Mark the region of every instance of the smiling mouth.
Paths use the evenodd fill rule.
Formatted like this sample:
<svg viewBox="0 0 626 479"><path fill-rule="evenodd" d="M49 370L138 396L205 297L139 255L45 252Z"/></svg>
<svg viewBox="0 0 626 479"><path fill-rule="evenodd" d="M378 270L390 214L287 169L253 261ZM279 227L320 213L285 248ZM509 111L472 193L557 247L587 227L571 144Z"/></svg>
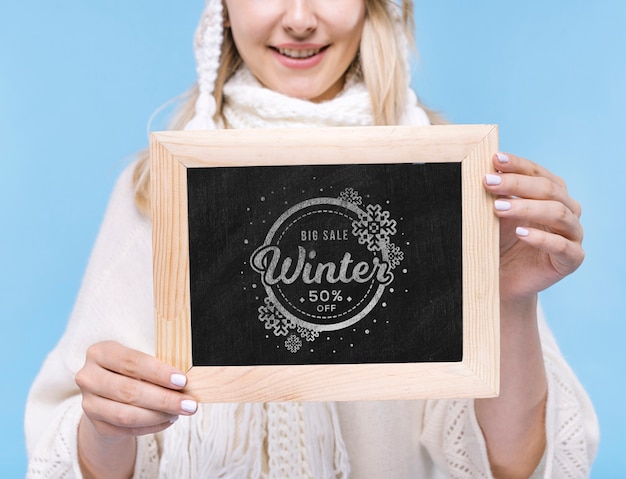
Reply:
<svg viewBox="0 0 626 479"><path fill-rule="evenodd" d="M325 50L327 46L319 48L309 49L278 48L274 47L271 48L279 53L289 58L296 59L305 59L310 58L316 55Z"/></svg>

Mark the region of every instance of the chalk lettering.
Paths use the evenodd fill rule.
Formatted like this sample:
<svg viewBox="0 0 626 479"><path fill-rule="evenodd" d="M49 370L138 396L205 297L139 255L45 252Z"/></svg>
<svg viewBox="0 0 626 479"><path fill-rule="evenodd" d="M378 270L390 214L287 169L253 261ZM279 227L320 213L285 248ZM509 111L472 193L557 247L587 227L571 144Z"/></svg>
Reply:
<svg viewBox="0 0 626 479"><path fill-rule="evenodd" d="M338 264L334 262L313 262L316 256L316 252L312 250L307 253L304 247L298 245L298 253L296 261L288 256L283 257L279 246L268 245L259 248L251 255L251 265L254 270L261 274L263 283L270 286L280 283L289 285L301 278L304 284L320 284L324 281L331 284L356 282L361 284L370 282L374 277L381 285L389 285L395 277L390 270L389 264L376 257L373 258L371 264L365 261L361 261L355 264L350 252L346 252ZM289 272L294 264L293 271Z"/></svg>

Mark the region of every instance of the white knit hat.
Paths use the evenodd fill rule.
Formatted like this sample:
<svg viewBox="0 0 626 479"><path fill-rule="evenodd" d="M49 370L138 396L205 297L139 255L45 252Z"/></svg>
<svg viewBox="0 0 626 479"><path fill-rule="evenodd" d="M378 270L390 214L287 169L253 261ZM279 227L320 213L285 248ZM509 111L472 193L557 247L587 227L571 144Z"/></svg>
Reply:
<svg viewBox="0 0 626 479"><path fill-rule="evenodd" d="M216 112L216 104L213 94L219 66L224 26L222 0L206 0L206 5L195 34L194 45L194 51L196 59L199 94L196 104L195 115L185 128L187 130L196 130L215 129L213 118Z"/></svg>

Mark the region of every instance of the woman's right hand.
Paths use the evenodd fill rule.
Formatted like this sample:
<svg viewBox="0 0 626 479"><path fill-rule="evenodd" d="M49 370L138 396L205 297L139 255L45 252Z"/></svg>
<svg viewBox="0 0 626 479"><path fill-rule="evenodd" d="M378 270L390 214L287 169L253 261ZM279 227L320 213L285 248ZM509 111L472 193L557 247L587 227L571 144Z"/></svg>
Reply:
<svg viewBox="0 0 626 479"><path fill-rule="evenodd" d="M134 437L161 431L171 426L180 415L193 415L197 409L197 403L192 397L182 392L188 378L175 368L147 354L124 346L116 342L108 341L95 344L88 349L84 366L76 375L75 380L82 393L82 405L84 414L79 427L78 441L81 464L90 477L118 477L124 477L134 464L135 444Z"/></svg>
<svg viewBox="0 0 626 479"><path fill-rule="evenodd" d="M189 396L182 392L187 380L184 374L175 368L145 353L128 348L116 342L108 341L95 344L88 349L84 366L76 375L75 380L82 393L83 399L82 404L85 415L93 425L99 435L105 438L142 435L162 431L171 425L181 415L190 415L196 412L197 403Z"/></svg>

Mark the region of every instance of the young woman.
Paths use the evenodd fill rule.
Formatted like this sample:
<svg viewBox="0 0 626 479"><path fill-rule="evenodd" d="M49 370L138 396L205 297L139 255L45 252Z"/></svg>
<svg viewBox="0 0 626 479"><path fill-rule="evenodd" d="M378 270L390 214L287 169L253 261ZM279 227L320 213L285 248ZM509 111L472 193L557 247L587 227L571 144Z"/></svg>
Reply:
<svg viewBox="0 0 626 479"><path fill-rule="evenodd" d="M484 188L494 196L494 212L501 220L501 395L496 399L345 403L199 404L184 391L186 375L152 356L154 343L151 262L149 169L145 154L121 176L113 195L67 331L46 361L32 389L27 407L26 428L30 458L29 477L176 478L370 478L586 477L597 448L597 421L587 396L565 362L538 311L537 293L574 271L583 259L580 206L569 196L563 181L536 163L501 152L493 157L495 173L484 178ZM425 125L438 120L421 108L409 86L408 47L412 25L412 3L408 0L207 0L195 41L199 81L174 122L173 129L409 124Z"/></svg>

